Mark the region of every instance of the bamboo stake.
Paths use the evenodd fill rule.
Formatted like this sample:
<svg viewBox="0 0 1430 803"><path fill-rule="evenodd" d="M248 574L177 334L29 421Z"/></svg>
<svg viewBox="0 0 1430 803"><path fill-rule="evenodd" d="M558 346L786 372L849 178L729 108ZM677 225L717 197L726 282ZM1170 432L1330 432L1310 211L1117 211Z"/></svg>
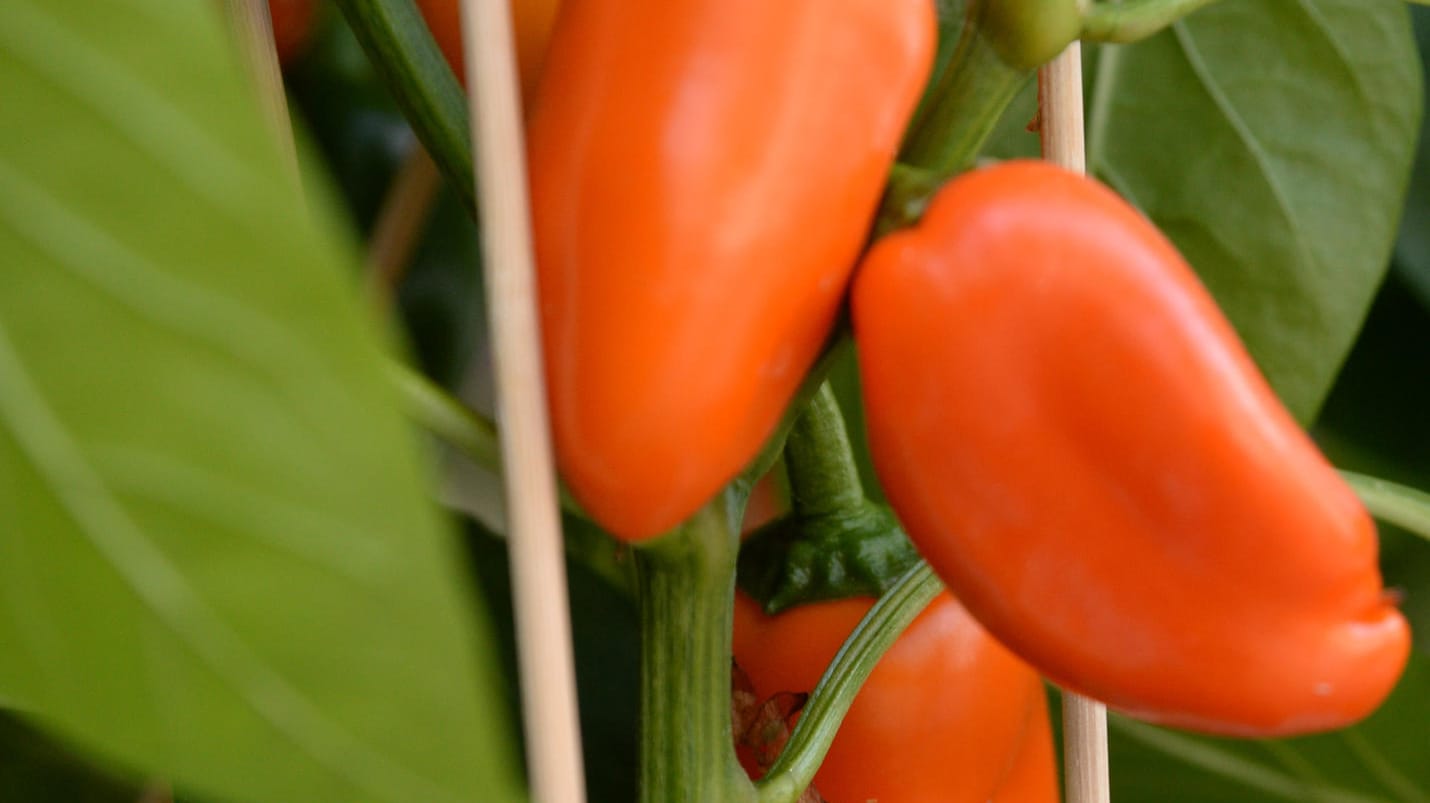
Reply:
<svg viewBox="0 0 1430 803"><path fill-rule="evenodd" d="M266 0L223 0L235 39L256 87L267 119L295 181L299 175L299 168L282 76L275 47L269 6Z"/></svg>
<svg viewBox="0 0 1430 803"><path fill-rule="evenodd" d="M1057 165L1081 174L1086 173L1081 56L1080 42L1074 42L1059 56L1039 71L1040 132L1043 158Z"/></svg>
<svg viewBox="0 0 1430 803"><path fill-rule="evenodd" d="M1062 167L1081 173L1086 173L1080 43L1074 42L1057 58L1041 70L1039 75L1040 129L1044 158ZM1106 711L1104 705L1064 690L1063 696L1063 732L1065 767L1065 791L1067 803L1110 803L1110 791Z"/></svg>
<svg viewBox="0 0 1430 803"><path fill-rule="evenodd" d="M523 706L532 797L538 803L583 803L584 792L569 616L556 484L548 422L536 301L521 111L510 15L507 0L462 0L462 14L477 182L481 213L501 443L506 469L506 493Z"/></svg>
<svg viewBox="0 0 1430 803"><path fill-rule="evenodd" d="M410 264L417 241L429 218L440 184L440 174L435 163L420 142L415 142L396 175L382 203L369 242L366 282L370 294L384 310L389 306L403 275Z"/></svg>

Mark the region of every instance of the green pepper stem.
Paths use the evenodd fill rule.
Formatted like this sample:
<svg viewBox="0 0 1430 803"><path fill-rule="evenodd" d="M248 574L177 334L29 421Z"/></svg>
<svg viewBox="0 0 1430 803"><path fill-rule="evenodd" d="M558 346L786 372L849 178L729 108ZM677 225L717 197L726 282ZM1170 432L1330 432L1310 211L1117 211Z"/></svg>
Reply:
<svg viewBox="0 0 1430 803"><path fill-rule="evenodd" d="M940 77L927 105L914 125L902 151L900 163L933 172L946 178L968 167L1018 90L1032 77L1034 71L1012 67L1003 61L990 41L983 34L980 22L984 1L969 3L960 36L949 64Z"/></svg>
<svg viewBox="0 0 1430 803"><path fill-rule="evenodd" d="M1105 2L1094 3L1083 16L1083 28L1081 37L1084 41L1107 43L1130 43L1144 39L1162 30L1189 14L1217 0L1126 0L1116 4Z"/></svg>
<svg viewBox="0 0 1430 803"><path fill-rule="evenodd" d="M470 214L475 218L477 206L473 178L473 158L469 138L470 129L466 96L438 48L413 0L337 0L337 4L379 75L388 87L416 133Z"/></svg>
<svg viewBox="0 0 1430 803"><path fill-rule="evenodd" d="M878 235L912 224L922 212L923 200L944 181L971 166L1008 105L1036 71L1008 66L983 34L980 22L985 0L969 0L961 33L948 66L944 69L904 144L899 167L894 171L875 230Z"/></svg>
<svg viewBox="0 0 1430 803"><path fill-rule="evenodd" d="M735 565L739 542L738 523L745 495L737 490L727 490L672 534L636 551L642 639L640 800L644 803L754 803L756 790L735 758L731 720L731 647Z"/></svg>
<svg viewBox="0 0 1430 803"><path fill-rule="evenodd" d="M407 416L434 437L454 448L482 469L500 477L503 470L496 429L491 422L406 365L391 361L385 366L389 380L398 392ZM630 567L624 557L624 547L613 540L586 517L568 490L563 485L560 489L563 523L563 534L567 553L606 579L623 592L634 593ZM493 535L504 536L504 532L492 531Z"/></svg>
<svg viewBox="0 0 1430 803"><path fill-rule="evenodd" d="M386 367L389 379L399 393L408 416L433 435L454 447L480 467L494 473L501 473L502 467L496 429L492 423L458 401L441 388L409 367L395 362L389 362Z"/></svg>
<svg viewBox="0 0 1430 803"><path fill-rule="evenodd" d="M921 562L903 576L869 611L833 660L805 705L799 721L779 759L758 785L760 803L794 803L812 781L858 691L879 660L909 625L943 589L943 585L926 562Z"/></svg>
<svg viewBox="0 0 1430 803"><path fill-rule="evenodd" d="M815 518L861 508L865 500L858 470L841 411L831 386L827 381L820 385L789 433L784 452L790 484L793 509L800 518Z"/></svg>

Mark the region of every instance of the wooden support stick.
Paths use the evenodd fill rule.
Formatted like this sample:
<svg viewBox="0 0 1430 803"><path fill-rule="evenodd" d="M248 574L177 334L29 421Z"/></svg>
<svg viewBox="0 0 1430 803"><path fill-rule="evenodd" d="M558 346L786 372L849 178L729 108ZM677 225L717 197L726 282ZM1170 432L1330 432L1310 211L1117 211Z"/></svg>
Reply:
<svg viewBox="0 0 1430 803"><path fill-rule="evenodd" d="M1075 41L1057 58L1041 70L1039 77L1040 129L1044 159L1079 173L1086 173L1081 59L1080 44ZM1110 803L1110 791L1106 710L1102 704L1064 690L1063 699L1063 731L1065 770L1065 791L1067 803Z"/></svg>
<svg viewBox="0 0 1430 803"><path fill-rule="evenodd" d="M1082 174L1086 172L1081 56L1080 43L1074 42L1059 56L1040 70L1039 77L1040 130L1043 158L1059 166Z"/></svg>
<svg viewBox="0 0 1430 803"><path fill-rule="evenodd" d="M524 144L511 21L507 0L462 0L462 13L477 184L481 215L500 436L505 468L508 527L529 774L533 800L539 803L583 803L583 770L560 518L547 411L536 297Z"/></svg>

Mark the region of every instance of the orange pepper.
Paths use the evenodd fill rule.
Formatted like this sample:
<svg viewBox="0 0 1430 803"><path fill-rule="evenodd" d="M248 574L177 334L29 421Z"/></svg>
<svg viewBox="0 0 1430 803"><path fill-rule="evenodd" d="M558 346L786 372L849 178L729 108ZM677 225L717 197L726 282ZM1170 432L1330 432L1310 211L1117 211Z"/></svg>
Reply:
<svg viewBox="0 0 1430 803"><path fill-rule="evenodd" d="M1010 803L1055 803L1057 796L1056 768L1042 684L1035 672L994 640L946 591L919 615L882 658L856 696L813 783L829 803L926 803L984 803L990 799ZM742 593L736 599L733 647L735 660L761 699L811 691L844 641L873 604L873 599L857 598L799 606L767 617L756 602Z"/></svg>
<svg viewBox="0 0 1430 803"><path fill-rule="evenodd" d="M627 541L647 539L667 531L699 509L755 456L773 430L828 336L903 133L931 67L936 25L933 3L924 0L575 0L564 5L530 117L529 161L547 381L559 465L575 496L602 526Z"/></svg>
<svg viewBox="0 0 1430 803"><path fill-rule="evenodd" d="M1034 703L1028 730L1014 759L1010 771L990 799L990 803L1056 803L1060 800L1058 767L1047 703L1045 699Z"/></svg>
<svg viewBox="0 0 1430 803"><path fill-rule="evenodd" d="M1382 589L1373 524L1358 500L1276 398L1207 292L1170 243L1139 213L1100 184L1041 163L1009 163L963 175L939 191L923 221L876 244L855 280L852 302L873 457L888 498L911 538L948 585L994 635L1055 682L1149 721L1237 736L1280 736L1339 728L1367 715L1388 695L1408 658L1408 625Z"/></svg>

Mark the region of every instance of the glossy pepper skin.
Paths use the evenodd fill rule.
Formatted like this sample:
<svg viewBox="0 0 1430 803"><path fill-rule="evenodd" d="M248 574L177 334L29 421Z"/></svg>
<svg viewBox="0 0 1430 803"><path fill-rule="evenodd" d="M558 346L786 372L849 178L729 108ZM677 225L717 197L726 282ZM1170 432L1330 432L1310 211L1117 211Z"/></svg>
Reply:
<svg viewBox="0 0 1430 803"><path fill-rule="evenodd" d="M540 74L543 60L560 5L560 0L510 0L514 36L523 97L532 98ZM428 25L433 37L459 81L465 82L465 72L460 14L460 0L416 0L417 5Z"/></svg>
<svg viewBox="0 0 1430 803"><path fill-rule="evenodd" d="M774 428L825 341L865 237L903 131L929 72L935 39L935 10L929 0L572 0L564 4L529 121L529 164L549 400L560 468L579 502L607 529L629 542L648 539L671 529L697 510L754 457Z"/></svg>
<svg viewBox="0 0 1430 803"><path fill-rule="evenodd" d="M1337 728L1367 715L1388 695L1408 658L1408 625L1383 593L1373 524L1356 498L1277 400L1217 307L1171 244L1133 208L1095 182L1040 163L1008 163L958 177L937 195L921 224L878 243L855 279L852 300L873 457L888 497L911 538L953 590L997 638L1057 683L1147 720L1197 730L1242 736L1281 736Z"/></svg>
<svg viewBox="0 0 1430 803"><path fill-rule="evenodd" d="M1060 802L1059 770L1055 753L1051 723L1046 698L1033 702L1028 729L1014 758L1008 774L990 798L990 803L1056 803Z"/></svg>
<svg viewBox="0 0 1430 803"><path fill-rule="evenodd" d="M1056 770L1043 690L1038 675L989 636L950 594L939 595L886 653L857 695L813 783L828 803L982 803L991 799L1008 803L1056 803ZM799 606L770 618L751 597L736 595L733 655L762 700L787 692L804 693L811 691L846 638L873 604L872 598L857 598Z"/></svg>

